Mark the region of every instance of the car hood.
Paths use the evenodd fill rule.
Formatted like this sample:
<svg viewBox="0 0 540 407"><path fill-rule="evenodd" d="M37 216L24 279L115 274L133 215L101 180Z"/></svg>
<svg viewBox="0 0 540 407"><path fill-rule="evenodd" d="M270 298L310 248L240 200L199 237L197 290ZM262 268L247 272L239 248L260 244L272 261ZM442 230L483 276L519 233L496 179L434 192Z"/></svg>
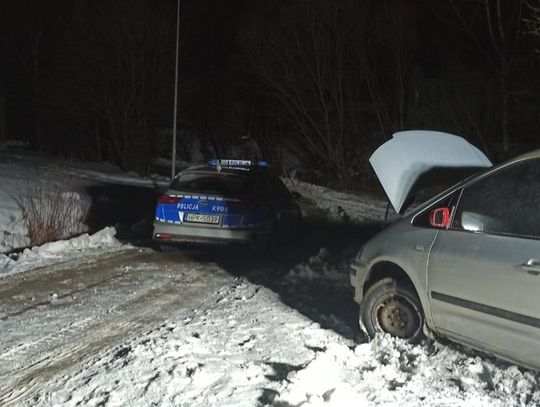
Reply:
<svg viewBox="0 0 540 407"><path fill-rule="evenodd" d="M369 160L391 203L397 213L401 213L405 208L405 203L414 191L421 179L438 169L443 169L447 175L449 170L459 173L458 176L464 179L465 173L453 170L475 170L492 167L492 163L480 150L461 137L446 133L434 131L414 130L395 133L392 139L380 146L372 155ZM457 178L454 182L460 181Z"/></svg>

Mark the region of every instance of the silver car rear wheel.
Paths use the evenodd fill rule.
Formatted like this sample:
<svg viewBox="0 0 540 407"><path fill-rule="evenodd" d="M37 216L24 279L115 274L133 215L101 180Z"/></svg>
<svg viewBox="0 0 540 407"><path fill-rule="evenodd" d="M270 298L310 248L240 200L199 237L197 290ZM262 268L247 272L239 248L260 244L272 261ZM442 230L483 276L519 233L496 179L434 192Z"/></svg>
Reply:
<svg viewBox="0 0 540 407"><path fill-rule="evenodd" d="M360 316L361 322L367 332L366 332L371 339L378 333L387 333L391 335L405 339L412 343L418 343L423 337L423 332L424 316L420 302L414 290L410 287L392 278L384 278L376 283L368 289L362 301L360 308Z"/></svg>

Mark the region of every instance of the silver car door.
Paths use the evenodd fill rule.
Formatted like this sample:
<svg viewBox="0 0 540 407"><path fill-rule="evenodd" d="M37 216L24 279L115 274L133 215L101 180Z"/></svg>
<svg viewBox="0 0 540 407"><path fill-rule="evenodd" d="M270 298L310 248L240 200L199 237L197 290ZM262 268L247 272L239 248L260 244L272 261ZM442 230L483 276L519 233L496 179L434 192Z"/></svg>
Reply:
<svg viewBox="0 0 540 407"><path fill-rule="evenodd" d="M501 169L465 186L450 228L439 232L431 251L428 266L428 284L430 307L434 323L439 331L487 351L492 352L530 366L540 367L540 161L528 160Z"/></svg>

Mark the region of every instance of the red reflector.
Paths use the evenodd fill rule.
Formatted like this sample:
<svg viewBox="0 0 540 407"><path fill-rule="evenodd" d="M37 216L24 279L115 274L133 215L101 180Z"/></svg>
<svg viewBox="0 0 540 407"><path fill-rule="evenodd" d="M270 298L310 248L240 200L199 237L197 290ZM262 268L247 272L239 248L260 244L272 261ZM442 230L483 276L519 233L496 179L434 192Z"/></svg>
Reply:
<svg viewBox="0 0 540 407"><path fill-rule="evenodd" d="M158 198L158 203L167 204L175 204L179 202L180 198L176 197L172 197L168 195L160 195Z"/></svg>
<svg viewBox="0 0 540 407"><path fill-rule="evenodd" d="M172 235L167 233L158 233L157 235L156 233L156 238L163 239L171 239L172 237Z"/></svg>

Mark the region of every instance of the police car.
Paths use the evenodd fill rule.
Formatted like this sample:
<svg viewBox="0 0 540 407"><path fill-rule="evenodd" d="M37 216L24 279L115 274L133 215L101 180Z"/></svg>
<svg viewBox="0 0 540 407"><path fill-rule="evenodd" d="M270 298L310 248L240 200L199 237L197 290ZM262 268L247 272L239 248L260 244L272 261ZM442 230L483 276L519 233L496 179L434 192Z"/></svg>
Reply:
<svg viewBox="0 0 540 407"><path fill-rule="evenodd" d="M159 196L155 214L153 237L161 246L178 243L208 243L212 244L231 243L250 244L262 250L272 249L296 230L301 220L301 211L294 198L280 179L272 173L266 161L211 159L207 165L192 167L181 172L174 178L165 194Z"/></svg>

